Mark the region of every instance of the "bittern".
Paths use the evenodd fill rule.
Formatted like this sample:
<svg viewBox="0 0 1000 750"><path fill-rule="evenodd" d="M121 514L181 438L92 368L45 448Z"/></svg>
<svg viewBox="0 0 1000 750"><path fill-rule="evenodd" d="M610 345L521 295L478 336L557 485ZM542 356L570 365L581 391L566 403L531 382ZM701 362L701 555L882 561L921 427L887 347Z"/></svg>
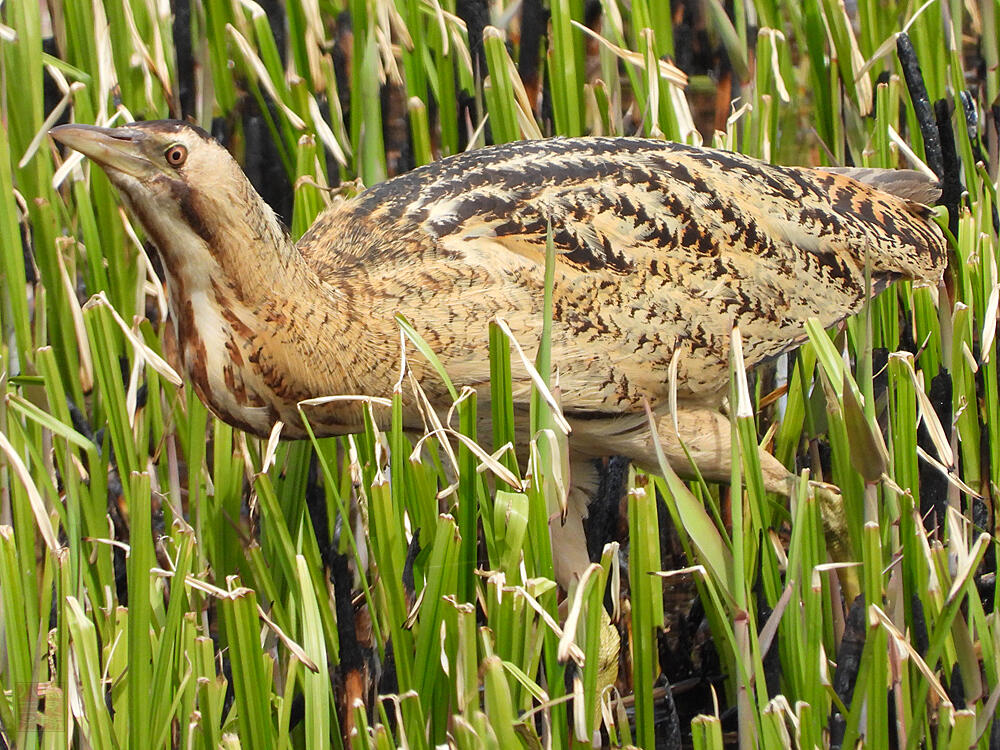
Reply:
<svg viewBox="0 0 1000 750"><path fill-rule="evenodd" d="M874 290L900 277L937 285L946 262L945 242L926 205L934 196L933 184L918 173L871 170L838 172L775 166L734 153L637 138L562 138L504 144L443 159L374 186L324 212L296 244L229 154L203 130L178 121L158 121L107 129L77 125L57 127L51 135L99 163L162 256L180 355L197 395L223 421L262 437L281 419L286 437L306 436L297 405L307 398L340 394L389 395L399 376L399 313L405 316L436 352L456 386L468 386L489 399L488 322L501 316L525 349L537 344L542 323L547 233L556 249L551 344L569 436L573 487L567 526L552 529L572 541L557 546L557 577L565 582L588 564L581 524L596 478L594 458L617 454L654 473L659 470L643 401L651 405L667 460L682 477L693 474L683 445L706 480L730 480L730 423L720 410L728 388L731 329L740 326L747 368L801 345L810 317L829 327L858 310L866 299L866 262ZM309 421L318 435L340 435L362 428L360 404L340 399L310 410ZM436 409L448 409L449 395L429 365L413 356L408 363ZM772 455L760 454L767 490L788 494L791 474ZM527 413L530 375L514 363L513 384L517 408ZM418 431L424 426L417 403L404 405L405 427ZM676 413L670 413L671 387L675 388Z"/></svg>

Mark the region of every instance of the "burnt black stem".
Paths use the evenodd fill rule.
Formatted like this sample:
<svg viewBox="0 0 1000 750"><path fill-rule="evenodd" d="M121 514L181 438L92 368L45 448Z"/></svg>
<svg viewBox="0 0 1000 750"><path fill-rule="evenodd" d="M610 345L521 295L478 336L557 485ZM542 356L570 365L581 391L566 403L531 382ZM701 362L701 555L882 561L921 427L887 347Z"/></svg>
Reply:
<svg viewBox="0 0 1000 750"><path fill-rule="evenodd" d="M959 205L963 192L961 161L958 154L954 134L951 125L951 108L947 99L939 99L934 105L936 125L939 136L943 168L943 172L938 173L941 178L942 194L938 202L949 210L949 229L955 237L958 233Z"/></svg>
<svg viewBox="0 0 1000 750"><path fill-rule="evenodd" d="M897 52L923 140L927 164L936 175L944 177L944 160L942 155L939 132L917 56L908 34L902 31L897 38Z"/></svg>

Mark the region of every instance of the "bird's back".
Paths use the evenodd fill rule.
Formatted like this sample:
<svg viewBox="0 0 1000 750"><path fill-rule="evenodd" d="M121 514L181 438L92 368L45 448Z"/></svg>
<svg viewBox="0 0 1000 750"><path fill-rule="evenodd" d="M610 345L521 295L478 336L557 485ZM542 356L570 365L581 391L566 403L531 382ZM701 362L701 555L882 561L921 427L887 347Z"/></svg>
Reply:
<svg viewBox="0 0 1000 750"><path fill-rule="evenodd" d="M729 328L738 323L743 333L748 367L802 342L805 320L815 316L828 326L857 310L863 301L866 257L877 287L899 277L937 283L947 259L943 239L925 207L837 173L773 166L737 154L636 138L579 138L518 142L447 158L380 184L324 214L298 244L304 256L326 283L355 285L374 319L402 312L428 336L456 380L474 385L488 380L484 327L495 315L503 316L528 348L540 330L546 232L550 229L557 257L553 341L567 411L610 412L635 409L644 397L665 400L670 359L679 351L678 383L681 397L712 399L726 385ZM867 178L917 197L927 192L923 178L869 173Z"/></svg>

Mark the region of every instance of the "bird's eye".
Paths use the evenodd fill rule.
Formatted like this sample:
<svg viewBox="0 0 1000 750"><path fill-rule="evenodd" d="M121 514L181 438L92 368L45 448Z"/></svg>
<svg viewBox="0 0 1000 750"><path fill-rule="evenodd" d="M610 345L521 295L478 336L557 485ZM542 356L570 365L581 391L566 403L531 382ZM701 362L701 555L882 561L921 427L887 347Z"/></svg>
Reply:
<svg viewBox="0 0 1000 750"><path fill-rule="evenodd" d="M187 149L184 145L176 144L169 147L165 153L165 158L168 164L174 167L179 167L183 165L186 160L188 153Z"/></svg>

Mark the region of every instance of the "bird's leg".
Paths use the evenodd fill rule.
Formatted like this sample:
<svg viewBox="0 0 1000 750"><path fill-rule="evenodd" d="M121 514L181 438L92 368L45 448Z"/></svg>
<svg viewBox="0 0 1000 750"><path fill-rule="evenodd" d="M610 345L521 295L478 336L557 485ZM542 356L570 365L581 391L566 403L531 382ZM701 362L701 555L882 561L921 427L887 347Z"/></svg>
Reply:
<svg viewBox="0 0 1000 750"><path fill-rule="evenodd" d="M730 420L720 413L709 408L686 408L678 410L676 423L671 415L662 416L658 424L658 437L668 463L682 477L693 478L692 460L706 481L730 482L732 469L731 450L732 433ZM838 489L832 485L820 482L809 482L818 502L828 546L832 558L837 561L848 561L855 558L844 521L843 500ZM759 458L766 491L788 497L793 490L795 475L787 470L774 456L759 449ZM641 468L654 473L661 472L650 437L647 431L647 454L634 456L634 460ZM858 591L856 575L852 569L841 574L841 584L850 600ZM686 447L691 459L685 453L682 445Z"/></svg>
<svg viewBox="0 0 1000 750"><path fill-rule="evenodd" d="M669 414L660 417L657 424L657 436L667 462L679 476L688 479L695 477L692 461L705 481L727 483L731 480L732 458L732 431L730 419L714 409L703 407L679 408L675 417ZM593 460L578 454L571 461L572 482L567 515L564 520L553 518L549 525L553 545L556 580L568 591L574 577L579 577L590 561L586 549L583 520L588 514L588 501L595 497L599 479ZM843 561L854 559L844 521L842 499L837 487L820 482L809 482L818 502L829 549L834 560ZM614 436L614 449L632 460L636 466L650 473L661 474L652 436L646 426ZM760 449L759 460L766 491L788 497L794 489L796 477L772 455ZM596 439L585 447L594 456L600 451L601 441ZM855 582L841 578L847 594L856 590ZM608 433L615 428L609 424Z"/></svg>
<svg viewBox="0 0 1000 750"><path fill-rule="evenodd" d="M651 434L647 426L642 425L625 432L616 432L613 423L608 425L606 433L594 429L591 422L591 433L580 430L576 445L582 452L571 458L571 484L566 519L551 519L550 530L553 546L557 581L567 589L574 576L579 576L589 563L582 520L588 516L588 503L596 496L599 479L592 457L607 453L609 445L613 444L615 452L630 459L640 468L650 473L660 474L660 468ZM660 417L658 423L658 437L667 462L680 476L690 479L695 476L684 447L706 481L728 483L731 478L731 425L729 419L717 411L706 407L687 407L678 410L675 421L671 414ZM760 461L766 490L788 496L792 488L794 476L773 456L761 450ZM582 438L590 438L584 448Z"/></svg>
<svg viewBox="0 0 1000 750"><path fill-rule="evenodd" d="M571 482L565 515L552 518L549 525L555 579L567 594L567 598L560 607L561 616L565 617L574 589L586 569L591 563L583 520L588 517L589 504L598 495L601 483L595 460L575 457L571 461ZM617 678L619 653L621 645L619 632L602 606L601 619L598 686L599 690L613 684Z"/></svg>
<svg viewBox="0 0 1000 750"><path fill-rule="evenodd" d="M593 459L571 461L571 483L568 495L566 512L563 517L557 516L550 519L549 528L553 554L554 575L557 582L569 593L571 583L580 578L591 561L589 555L583 521L588 515L589 502L596 496L599 485L599 477Z"/></svg>

